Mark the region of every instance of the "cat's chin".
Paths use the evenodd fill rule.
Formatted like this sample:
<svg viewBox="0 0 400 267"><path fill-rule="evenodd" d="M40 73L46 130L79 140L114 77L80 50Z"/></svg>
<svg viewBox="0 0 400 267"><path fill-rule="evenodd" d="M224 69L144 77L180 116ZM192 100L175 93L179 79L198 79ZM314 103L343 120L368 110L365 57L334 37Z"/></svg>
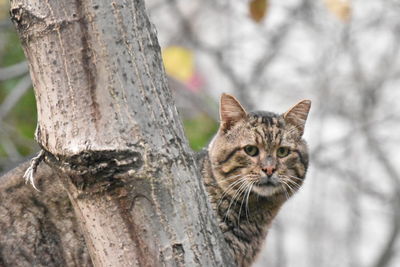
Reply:
<svg viewBox="0 0 400 267"><path fill-rule="evenodd" d="M281 192L281 188L280 186L268 185L255 185L252 187L252 191L257 194L261 196L266 197L272 196L276 194Z"/></svg>

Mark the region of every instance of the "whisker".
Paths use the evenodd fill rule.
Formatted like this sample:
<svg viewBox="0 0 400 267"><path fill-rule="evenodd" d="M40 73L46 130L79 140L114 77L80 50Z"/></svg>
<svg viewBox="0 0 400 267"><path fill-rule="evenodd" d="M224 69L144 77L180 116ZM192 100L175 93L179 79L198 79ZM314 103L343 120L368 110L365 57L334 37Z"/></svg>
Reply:
<svg viewBox="0 0 400 267"><path fill-rule="evenodd" d="M245 177L242 177L240 178L236 181L231 184L224 190L222 195L217 205L217 209L218 209L223 200L230 190L232 190L235 186L239 184L245 180Z"/></svg>
<svg viewBox="0 0 400 267"><path fill-rule="evenodd" d="M290 177L294 179L296 179L301 181L305 180L296 176L288 175L284 175Z"/></svg>
<svg viewBox="0 0 400 267"><path fill-rule="evenodd" d="M281 183L283 184L282 188L284 189L285 196L287 201L289 198L289 194L287 190L288 190L288 185L285 181L281 180Z"/></svg>
<svg viewBox="0 0 400 267"><path fill-rule="evenodd" d="M292 185L298 190L301 186L301 184L297 183L297 182L290 179L287 181Z"/></svg>
<svg viewBox="0 0 400 267"><path fill-rule="evenodd" d="M283 179L288 182L292 185L297 189L299 189L301 186L300 181L298 182L293 180L293 179L287 177L289 176L284 176Z"/></svg>
<svg viewBox="0 0 400 267"><path fill-rule="evenodd" d="M290 177L289 179L289 175L279 175L280 181L282 182L286 182L284 183L288 186L286 187L290 187L291 191L292 193L293 191L293 189L290 185L294 186L296 190L297 191L300 187L302 185L298 184L295 180L294 182Z"/></svg>
<svg viewBox="0 0 400 267"><path fill-rule="evenodd" d="M241 190L242 192L243 188L246 188L246 182L248 182L244 179L243 179L241 184L236 192L232 198L229 205L224 217L224 221L225 221L232 205L235 200L235 206L237 202L236 198L238 198L241 194Z"/></svg>
<svg viewBox="0 0 400 267"><path fill-rule="evenodd" d="M246 214L247 222L249 222L249 198L252 188L256 182L257 181L253 181L250 186L247 196L246 203Z"/></svg>
<svg viewBox="0 0 400 267"><path fill-rule="evenodd" d="M294 188L289 184L291 183L286 183L289 188L291 192L291 196L292 195L296 192Z"/></svg>
<svg viewBox="0 0 400 267"><path fill-rule="evenodd" d="M287 177L283 176L285 177L281 177L281 181L286 183L288 187L290 187L291 191L292 192L293 192L293 188L290 186L291 184L292 181Z"/></svg>
<svg viewBox="0 0 400 267"><path fill-rule="evenodd" d="M242 199L239 211L238 222L238 224L240 224L241 212L244 201L246 198L246 194L248 187L250 190L250 186L253 181L249 181L246 185L245 191L244 189L243 192L243 199Z"/></svg>
<svg viewBox="0 0 400 267"><path fill-rule="evenodd" d="M289 175L283 175L279 177L283 180L287 182L288 184L293 186L296 190L296 191L300 189L301 185L301 182L304 180L295 176ZM295 180L292 179L297 179ZM298 180L299 181L295 181L297 180Z"/></svg>

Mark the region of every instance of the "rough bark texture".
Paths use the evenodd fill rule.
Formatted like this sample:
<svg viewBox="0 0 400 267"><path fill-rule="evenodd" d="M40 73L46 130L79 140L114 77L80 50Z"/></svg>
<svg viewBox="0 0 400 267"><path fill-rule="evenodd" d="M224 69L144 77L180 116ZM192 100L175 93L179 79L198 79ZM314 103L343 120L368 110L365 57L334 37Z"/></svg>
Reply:
<svg viewBox="0 0 400 267"><path fill-rule="evenodd" d="M155 32L146 15L143 1L73 0L62 1L24 0L12 0L11 5L11 14L19 33L29 65L36 96L38 111L37 141L45 151L45 161L56 175L49 175L45 184L61 183L66 190L77 218L68 220L74 224L80 224L94 266L230 266L232 262L225 243L208 204L205 191L183 133L181 124L167 86L158 44ZM26 252L31 258L38 253L34 249ZM84 252L73 256L78 259L86 257ZM66 260L60 265L74 265ZM64 196L65 207L61 204L65 210L68 206ZM56 232L55 227L50 227L50 232ZM42 212L52 214L44 207Z"/></svg>

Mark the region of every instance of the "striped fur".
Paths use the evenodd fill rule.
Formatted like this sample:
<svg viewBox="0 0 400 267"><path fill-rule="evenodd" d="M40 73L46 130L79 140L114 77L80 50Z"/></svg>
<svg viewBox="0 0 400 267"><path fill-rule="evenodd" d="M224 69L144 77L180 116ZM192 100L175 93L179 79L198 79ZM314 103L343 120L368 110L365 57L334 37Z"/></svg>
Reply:
<svg viewBox="0 0 400 267"><path fill-rule="evenodd" d="M251 265L260 249L270 225L283 203L297 191L303 183L308 165L308 155L306 143L301 139L304 130L304 126L311 103L306 99L293 107L287 112L281 115L263 111L247 113L237 100L232 96L223 93L220 106L221 122L220 128L206 152L201 159L203 179L214 210L217 213L220 227L234 255L237 265L243 267ZM257 147L258 154L254 156L247 154L244 148L249 145ZM289 151L287 156L279 157L286 154L277 152L281 146Z"/></svg>

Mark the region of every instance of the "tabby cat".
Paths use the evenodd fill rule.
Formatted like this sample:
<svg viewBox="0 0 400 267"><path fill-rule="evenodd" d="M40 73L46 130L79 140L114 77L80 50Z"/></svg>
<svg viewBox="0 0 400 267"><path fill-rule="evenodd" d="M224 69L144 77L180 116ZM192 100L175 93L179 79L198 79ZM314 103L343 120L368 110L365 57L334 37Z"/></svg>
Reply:
<svg viewBox="0 0 400 267"><path fill-rule="evenodd" d="M213 208L217 215L222 232L233 253L237 266L250 266L258 253L265 238L270 225L283 203L293 195L303 183L308 165L308 155L307 146L302 137L311 102L307 100L301 101L284 114L280 115L269 112L261 111L247 113L238 101L231 95L223 94L220 103L220 128L201 158L203 178Z"/></svg>

